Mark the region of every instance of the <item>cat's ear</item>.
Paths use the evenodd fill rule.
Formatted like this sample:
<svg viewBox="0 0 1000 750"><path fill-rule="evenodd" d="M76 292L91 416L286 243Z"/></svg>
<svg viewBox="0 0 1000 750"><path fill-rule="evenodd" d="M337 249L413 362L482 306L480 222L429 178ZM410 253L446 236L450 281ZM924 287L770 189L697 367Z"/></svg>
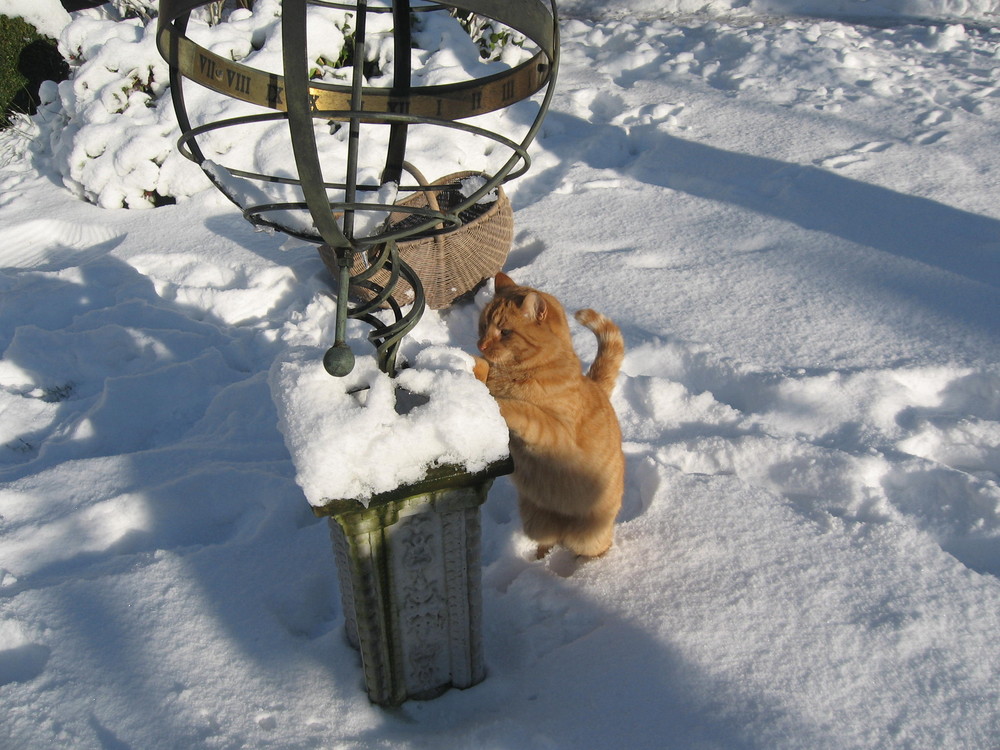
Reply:
<svg viewBox="0 0 1000 750"><path fill-rule="evenodd" d="M501 271L496 274L495 279L495 289L499 290L510 287L516 287L517 285L509 276Z"/></svg>
<svg viewBox="0 0 1000 750"><path fill-rule="evenodd" d="M537 293L532 291L525 296L520 306L520 310L523 316L527 319L541 321L545 319L548 312L548 308L544 299Z"/></svg>

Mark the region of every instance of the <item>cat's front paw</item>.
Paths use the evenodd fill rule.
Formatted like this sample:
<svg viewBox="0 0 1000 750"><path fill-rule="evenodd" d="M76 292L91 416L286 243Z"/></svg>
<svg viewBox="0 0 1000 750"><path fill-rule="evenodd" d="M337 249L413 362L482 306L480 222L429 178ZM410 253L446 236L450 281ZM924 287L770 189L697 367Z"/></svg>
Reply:
<svg viewBox="0 0 1000 750"><path fill-rule="evenodd" d="M473 356L474 362L473 374L481 382L486 383L490 367L488 362L481 357Z"/></svg>

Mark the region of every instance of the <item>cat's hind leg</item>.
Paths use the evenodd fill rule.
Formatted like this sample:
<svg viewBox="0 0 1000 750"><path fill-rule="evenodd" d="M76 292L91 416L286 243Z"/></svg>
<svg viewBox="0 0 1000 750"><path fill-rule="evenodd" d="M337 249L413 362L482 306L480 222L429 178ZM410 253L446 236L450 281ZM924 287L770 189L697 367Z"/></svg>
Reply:
<svg viewBox="0 0 1000 750"><path fill-rule="evenodd" d="M553 547L552 545L538 545L536 549L535 555L535 559L540 560L546 557L551 551Z"/></svg>
<svg viewBox="0 0 1000 750"><path fill-rule="evenodd" d="M536 559L541 559L547 555L551 548L560 542L563 533L569 521L566 517L541 508L523 496L519 496L518 501L523 530L526 536L537 543Z"/></svg>
<svg viewBox="0 0 1000 750"><path fill-rule="evenodd" d="M614 533L614 517L599 516L580 519L564 532L562 539L562 544L578 555L585 557L599 557L606 553L612 545Z"/></svg>

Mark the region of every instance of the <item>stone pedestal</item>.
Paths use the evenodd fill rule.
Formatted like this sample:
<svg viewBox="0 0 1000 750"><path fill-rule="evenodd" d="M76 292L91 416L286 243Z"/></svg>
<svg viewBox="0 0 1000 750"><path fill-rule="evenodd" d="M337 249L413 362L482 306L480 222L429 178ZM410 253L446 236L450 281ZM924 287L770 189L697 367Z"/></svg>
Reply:
<svg viewBox="0 0 1000 750"><path fill-rule="evenodd" d="M432 699L451 687L467 688L481 681L485 676L482 650L481 621L480 508L495 477L511 471L510 461L496 463L478 475L447 468L434 471L424 481L372 498L367 507L355 500L333 501L315 511L329 517L334 551L337 564L348 640L361 653L368 696L375 703L389 707L411 699Z"/></svg>

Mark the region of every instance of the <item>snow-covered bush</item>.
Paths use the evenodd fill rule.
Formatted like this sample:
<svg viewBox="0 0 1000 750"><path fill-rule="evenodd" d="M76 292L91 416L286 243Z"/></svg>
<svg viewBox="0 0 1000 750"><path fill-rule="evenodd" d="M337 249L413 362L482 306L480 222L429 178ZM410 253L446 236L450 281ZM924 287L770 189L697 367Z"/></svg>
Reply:
<svg viewBox="0 0 1000 750"><path fill-rule="evenodd" d="M172 185L161 180L160 169L175 159L173 144L177 136L167 92L168 70L155 49L155 23L144 24L139 18L118 21L94 14L77 17L62 33L59 48L74 68L71 78L57 85L49 82L40 89L41 106L35 119L41 131L42 158L51 158L53 167L61 174L65 184L79 196L104 207L138 207L156 205L167 197L202 190L205 181L179 164L167 166L167 174L187 172L187 179Z"/></svg>
<svg viewBox="0 0 1000 750"><path fill-rule="evenodd" d="M156 17L158 12L158 0L110 0L110 5L119 13L122 18L140 18L148 21Z"/></svg>

